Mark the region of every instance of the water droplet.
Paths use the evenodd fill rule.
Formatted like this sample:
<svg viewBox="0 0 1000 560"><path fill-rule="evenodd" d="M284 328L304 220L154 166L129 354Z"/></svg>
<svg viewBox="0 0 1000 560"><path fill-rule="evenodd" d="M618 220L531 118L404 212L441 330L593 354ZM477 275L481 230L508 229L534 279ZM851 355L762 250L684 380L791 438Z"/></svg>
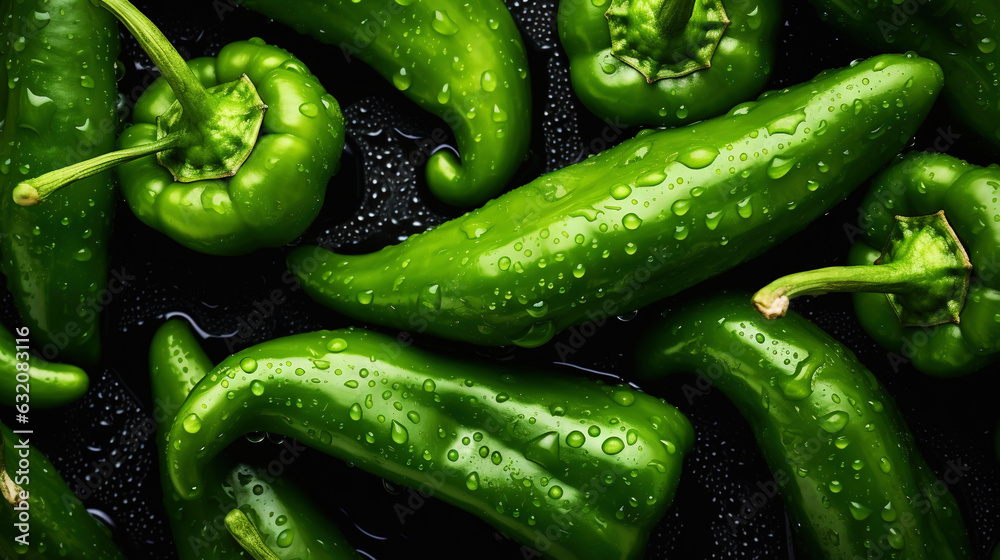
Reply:
<svg viewBox="0 0 1000 560"><path fill-rule="evenodd" d="M447 456L447 457L450 461L455 462L459 459L459 453L455 450L453 449L448 451Z"/></svg>
<svg viewBox="0 0 1000 560"><path fill-rule="evenodd" d="M265 385L259 380L255 379L251 382L250 387L251 393L257 396L261 396L265 391Z"/></svg>
<svg viewBox="0 0 1000 560"><path fill-rule="evenodd" d="M987 37L980 40L977 46L982 53L987 54L992 53L996 48L996 42L992 39Z"/></svg>
<svg viewBox="0 0 1000 560"><path fill-rule="evenodd" d="M582 432L574 430L568 434L566 438L566 442L568 446L574 448L578 448L582 446L586 441L586 437Z"/></svg>
<svg viewBox="0 0 1000 560"><path fill-rule="evenodd" d="M891 464L887 457L881 457L878 462L880 470L884 473L888 474L891 470Z"/></svg>
<svg viewBox="0 0 1000 560"><path fill-rule="evenodd" d="M197 414L192 413L185 417L182 423L183 428L186 432L190 434L194 434L198 432L201 428L201 420Z"/></svg>
<svg viewBox="0 0 1000 560"><path fill-rule="evenodd" d="M834 411L820 418L819 419L820 426L829 433L834 434L844 429L847 425L849 421L849 415L842 411Z"/></svg>
<svg viewBox="0 0 1000 560"><path fill-rule="evenodd" d="M484 91L488 92L492 92L496 89L497 85L497 79L491 71L487 70L482 73L481 80L481 85Z"/></svg>
<svg viewBox="0 0 1000 560"><path fill-rule="evenodd" d="M849 508L852 515L856 520L861 521L868 518L871 513L870 509L857 502L849 502Z"/></svg>
<svg viewBox="0 0 1000 560"><path fill-rule="evenodd" d="M767 125L767 132L772 135L780 133L789 134L794 134L800 124L805 121L806 117L804 111L800 111L778 118Z"/></svg>
<svg viewBox="0 0 1000 560"><path fill-rule="evenodd" d="M446 82L438 92L437 95L437 99L438 103L443 105L449 103L451 95L450 84Z"/></svg>
<svg viewBox="0 0 1000 560"><path fill-rule="evenodd" d="M365 305L371 304L373 300L373 290L365 290L357 293L357 300L360 304Z"/></svg>
<svg viewBox="0 0 1000 560"><path fill-rule="evenodd" d="M677 161L683 165L691 169L702 169L709 166L715 161L719 154L718 148L698 147L678 155Z"/></svg>
<svg viewBox="0 0 1000 560"><path fill-rule="evenodd" d="M307 117L314 117L318 116L319 112L319 108L316 104L309 102L311 103L304 103L299 106L299 112L303 115Z"/></svg>
<svg viewBox="0 0 1000 560"><path fill-rule="evenodd" d="M441 309L442 301L442 296L439 284L428 284L421 289L418 295L418 306L424 311L435 312Z"/></svg>
<svg viewBox="0 0 1000 560"><path fill-rule="evenodd" d="M683 240L687 237L688 233L688 228L683 225L677 225L673 234L674 239L679 240Z"/></svg>
<svg viewBox="0 0 1000 560"><path fill-rule="evenodd" d="M435 11L434 18L431 23L431 27L438 33L442 35L449 36L455 35L459 31L459 27L449 16L446 11Z"/></svg>
<svg viewBox="0 0 1000 560"><path fill-rule="evenodd" d="M397 73L393 75L392 80L393 83L398 90L403 91L407 90L412 85L412 76L409 75L406 68L401 68Z"/></svg>
<svg viewBox="0 0 1000 560"><path fill-rule="evenodd" d="M629 445L635 445L638 440L638 430L630 429L626 434L626 443Z"/></svg>
<svg viewBox="0 0 1000 560"><path fill-rule="evenodd" d="M434 392L436 389L436 383L430 379L426 379L423 383L423 390L426 392Z"/></svg>
<svg viewBox="0 0 1000 560"><path fill-rule="evenodd" d="M575 278L581 278L585 275L586 271L586 267L581 263L579 263L573 268L572 273Z"/></svg>
<svg viewBox="0 0 1000 560"><path fill-rule="evenodd" d="M507 112L502 109L497 105L495 105L492 114L492 120L497 123L507 122L508 116Z"/></svg>
<svg viewBox="0 0 1000 560"><path fill-rule="evenodd" d="M743 218L751 218L753 211L752 205L750 204L751 196L737 202L737 207L738 215Z"/></svg>
<svg viewBox="0 0 1000 560"><path fill-rule="evenodd" d="M402 424L395 420L393 420L391 424L391 440L398 444L404 444L408 439L408 431Z"/></svg>
<svg viewBox="0 0 1000 560"><path fill-rule="evenodd" d="M465 477L465 487L471 490L477 490L479 487L479 475L476 471L472 471L469 476Z"/></svg>
<svg viewBox="0 0 1000 560"><path fill-rule="evenodd" d="M674 202L671 206L671 210L674 214L678 216L682 216L686 214L690 209L692 203L691 199L681 199Z"/></svg>
<svg viewBox="0 0 1000 560"><path fill-rule="evenodd" d="M705 223L709 230L715 230L718 226L720 222L723 213L720 211L716 211L707 214L706 216Z"/></svg>
<svg viewBox="0 0 1000 560"><path fill-rule="evenodd" d="M245 357L240 362L240 367L243 371L247 373L251 373L255 372L258 366L257 362L253 358Z"/></svg>
<svg viewBox="0 0 1000 560"><path fill-rule="evenodd" d="M795 161L790 158L787 159L779 157L774 157L767 169L767 176L773 179L778 179L786 175L795 165Z"/></svg>
<svg viewBox="0 0 1000 560"><path fill-rule="evenodd" d="M832 493L839 493L843 490L843 486L840 482L836 480L831 480L828 485L829 488Z"/></svg>
<svg viewBox="0 0 1000 560"><path fill-rule="evenodd" d="M498 266L500 269L505 271L509 269L511 264L511 259L505 256L498 259Z"/></svg>
<svg viewBox="0 0 1000 560"><path fill-rule="evenodd" d="M528 348L538 347L549 341L555 333L555 328L552 320L548 320L535 323L521 333L511 338L511 341L516 345Z"/></svg>
<svg viewBox="0 0 1000 560"><path fill-rule="evenodd" d="M563 491L561 487L557 485L553 485L548 492L548 496L553 499L558 499L562 497Z"/></svg>
<svg viewBox="0 0 1000 560"><path fill-rule="evenodd" d="M559 457L559 438L558 433L554 431L549 431L527 442L525 450L525 456L526 458L547 468L554 469L558 465Z"/></svg>
<svg viewBox="0 0 1000 560"><path fill-rule="evenodd" d="M632 190L627 184L621 183L612 187L610 191L611 196L616 200L622 200L626 198L631 194Z"/></svg>
<svg viewBox="0 0 1000 560"><path fill-rule="evenodd" d="M622 218L622 223L625 228L629 230L635 230L639 228L643 221L634 213L630 213Z"/></svg>
<svg viewBox="0 0 1000 560"><path fill-rule="evenodd" d="M625 447L625 443L619 438L613 436L606 439L601 446L603 452L609 455L614 455L620 453Z"/></svg>

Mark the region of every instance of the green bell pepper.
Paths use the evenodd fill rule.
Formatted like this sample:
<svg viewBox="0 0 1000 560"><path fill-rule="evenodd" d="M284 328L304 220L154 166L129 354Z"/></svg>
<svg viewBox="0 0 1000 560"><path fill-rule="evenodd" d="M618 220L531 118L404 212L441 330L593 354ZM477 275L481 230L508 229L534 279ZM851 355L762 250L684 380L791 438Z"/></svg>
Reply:
<svg viewBox="0 0 1000 560"><path fill-rule="evenodd" d="M260 344L228 358L195 388L175 418L167 439L167 467L176 492L188 499L205 493L204 466L231 441L248 431L261 430L284 434L391 481L410 486L431 485L436 496L484 519L503 533L554 558L640 558L651 528L662 517L676 490L682 458L694 442L691 425L673 406L630 388L538 372L518 372L431 355L379 334L350 329L297 335Z"/></svg>
<svg viewBox="0 0 1000 560"><path fill-rule="evenodd" d="M200 59L187 65L155 26L125 0L101 0L101 4L122 21L164 74L138 99L133 114L135 124L124 132L119 140L121 150L20 183L14 191L14 199L23 206L37 203L65 184L95 172L119 165L121 188L134 213L142 221L186 246L208 254L235 255L289 243L303 232L320 212L328 181L337 170L344 143L344 122L337 102L299 60L286 51L255 39L226 45L215 59Z"/></svg>
<svg viewBox="0 0 1000 560"><path fill-rule="evenodd" d="M573 90L587 108L601 118L628 125L674 126L716 116L759 93L768 82L774 59L775 34L782 19L780 1L710 0L560 0L558 22L560 39L570 61L570 73Z"/></svg>
<svg viewBox="0 0 1000 560"><path fill-rule="evenodd" d="M1000 81L1000 51L996 48L1000 40L1000 4L992 0L912 0L905 2L898 0L811 0L823 19L881 53L889 49L897 52L914 51L941 64L945 75L945 86L941 96L947 100L952 111L963 123L992 145L995 151L1000 148L1000 94L997 85Z"/></svg>
<svg viewBox="0 0 1000 560"><path fill-rule="evenodd" d="M0 326L0 404L18 407L49 408L63 405L79 399L86 391L89 385L89 379L84 371L74 366L48 362L31 354L28 347L28 327L21 327L16 330L17 340L4 326Z"/></svg>
<svg viewBox="0 0 1000 560"><path fill-rule="evenodd" d="M782 315L792 296L836 291L855 292L854 304L861 325L880 345L900 353L890 356L895 365L910 360L918 370L937 376L957 376L974 372L1000 357L1000 216L1000 166L978 167L948 155L928 153L911 153L877 176L862 203L860 221L865 239L851 247L847 267L834 267L788 275L769 284L754 296L755 304L770 318Z"/></svg>
<svg viewBox="0 0 1000 560"><path fill-rule="evenodd" d="M69 560L122 560L123 556L111 539L108 529L94 519L44 455L31 445L28 438L13 433L7 426L0 424L0 520L0 557L5 559L42 560L61 558Z"/></svg>
<svg viewBox="0 0 1000 560"><path fill-rule="evenodd" d="M178 320L171 320L162 325L155 334L150 346L149 359L153 396L162 413L156 416L164 502L181 560L219 560L245 557L244 550L263 550L282 560L326 560L356 558L354 550L337 530L294 484L281 477L276 478L249 465L218 457L206 466L206 491L201 498L191 501L182 500L173 489L168 474L165 438L176 412L191 390L214 367L185 323ZM242 513L231 518L227 513L233 510ZM222 531L223 523L230 534Z"/></svg>
<svg viewBox="0 0 1000 560"><path fill-rule="evenodd" d="M113 17L87 0L28 0L3 2L0 11L0 50L3 60L0 66L0 111L0 241L0 265L23 322L28 326L45 358L95 365L100 357L99 316L85 304L107 287L107 248L114 208L114 183L111 173L102 173L82 182L60 202L30 212L14 204L10 197L18 182L32 175L44 173L112 149L118 126L115 62L120 48Z"/></svg>
<svg viewBox="0 0 1000 560"><path fill-rule="evenodd" d="M437 150L427 159L426 180L431 193L447 204L465 206L478 205L504 189L527 155L532 118L532 99L525 47L512 17L501 0L460 0L365 2L353 0L296 0L294 6L285 0L241 0L238 4L293 27L299 32L339 48L348 60L356 56L425 110L443 119L453 132L459 157L448 149Z"/></svg>
<svg viewBox="0 0 1000 560"><path fill-rule="evenodd" d="M302 282L304 291L325 305L356 319L481 344L539 346L563 329L586 320L600 320L638 308L686 288L753 257L802 228L836 204L903 147L930 108L942 83L938 65L914 56L886 54L736 107L723 117L677 129L643 133L595 157L541 177L461 217L370 255L341 256L316 247L300 247L288 255L289 268Z"/></svg>
<svg viewBox="0 0 1000 560"><path fill-rule="evenodd" d="M852 352L810 322L792 313L784 321L769 321L759 316L744 296L727 295L706 300L674 313L647 335L637 352L642 377L654 378L682 372L703 374L734 403L755 432L757 442L773 473L799 541L811 559L871 559L942 560L970 558L969 544L959 508L947 485L958 472L939 480L922 458L894 402Z"/></svg>

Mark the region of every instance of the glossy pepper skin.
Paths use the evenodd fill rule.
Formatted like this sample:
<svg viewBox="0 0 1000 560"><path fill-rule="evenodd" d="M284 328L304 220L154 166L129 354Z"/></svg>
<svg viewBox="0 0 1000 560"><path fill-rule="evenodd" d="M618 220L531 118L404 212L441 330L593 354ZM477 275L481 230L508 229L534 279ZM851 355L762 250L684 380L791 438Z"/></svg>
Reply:
<svg viewBox="0 0 1000 560"><path fill-rule="evenodd" d="M935 484L940 482L921 456L894 402L852 352L810 322L792 313L781 321L767 321L756 312L746 294L715 296L676 312L646 335L637 352L641 376L652 379L679 373L697 373L706 377L733 402L754 430L758 444L771 469L798 538L809 558L847 560L862 558L947 560L970 558L968 539L955 498L948 491L942 495Z"/></svg>
<svg viewBox="0 0 1000 560"><path fill-rule="evenodd" d="M716 116L759 93L767 85L774 58L775 33L781 19L781 3L774 0L730 0L721 2L728 24L708 59L710 65L680 75L649 81L642 72L617 56L609 29L609 7L621 3L640 21L649 21L653 28L651 33L633 39L642 46L653 48L682 34L667 31L667 22L647 17L647 10L661 17L675 6L685 8L691 15L692 3L670 0L620 1L560 0L558 22L561 42L570 60L570 71L573 90L587 108L602 119L629 125L672 126L694 122ZM702 34L677 44L670 50L656 54L670 62L698 48L706 36ZM713 3L697 1L692 7L703 12Z"/></svg>
<svg viewBox="0 0 1000 560"><path fill-rule="evenodd" d="M942 83L937 64L917 57L887 54L736 107L728 115L679 129L644 133L583 162L543 176L459 218L369 255L345 256L306 246L292 251L287 261L308 294L327 306L356 319L486 345L540 346L565 327L627 312L677 292L755 256L804 227L843 198L900 150L927 112Z"/></svg>
<svg viewBox="0 0 1000 560"><path fill-rule="evenodd" d="M158 415L157 429L164 503L181 560L220 560L250 557L238 541L227 533L224 520L228 511L237 508L245 513L261 536L263 545L281 560L327 560L357 558L355 552L341 534L287 477L274 477L249 465L220 456L206 466L206 490L203 496L193 501L185 501L174 491L167 473L165 437L176 412L196 384L214 367L185 322L171 319L158 329L150 345L149 362L154 401L163 408L164 414Z"/></svg>
<svg viewBox="0 0 1000 560"><path fill-rule="evenodd" d="M203 59L189 67L156 26L126 0L99 0L101 4L127 27L164 76L137 100L133 124L119 139L120 150L19 182L11 196L20 206L38 204L66 185L117 165L123 193L139 219L193 250L216 255L235 255L286 244L302 233L320 212L328 181L337 170L344 143L344 122L337 102L300 61L286 51L255 38L226 45L215 59Z"/></svg>
<svg viewBox="0 0 1000 560"><path fill-rule="evenodd" d="M203 468L230 441L251 430L263 430L287 435L393 482L413 487L430 484L438 497L484 519L505 534L553 558L640 558L650 529L664 513L676 490L682 458L694 441L689 421L669 404L624 386L612 387L598 382L534 372L512 372L492 366L435 356L401 344L397 339L366 331L349 329L296 335L255 346L228 358L195 388L176 417L169 435L167 465L175 489L184 497L198 497L204 490Z"/></svg>
<svg viewBox="0 0 1000 560"><path fill-rule="evenodd" d="M0 94L0 238L0 266L20 314L45 356L87 365L97 363L100 353L98 317L86 301L95 299L107 285L107 252L114 207L114 178L108 171L87 179L59 202L29 211L14 204L10 196L18 181L112 150L118 126L115 64L119 49L117 29L113 17L87 0L4 1L0 6L2 33L0 79L6 86Z"/></svg>
<svg viewBox="0 0 1000 560"><path fill-rule="evenodd" d="M992 0L924 0L903 5L894 0L810 0L823 19L879 52L889 49L896 52L914 51L941 64L945 75L946 86L942 93L954 114L967 126L992 145L995 151L1000 150L1000 97L996 85L1000 80L1000 50L995 49L1000 40L1000 4Z"/></svg>
<svg viewBox="0 0 1000 560"><path fill-rule="evenodd" d="M916 152L903 157L873 179L871 188L863 200L858 222L864 237L852 246L848 259L849 265L790 275L772 283L795 286L799 277L815 277L811 283L819 292L864 290L854 294L854 306L861 325L879 344L893 351L890 360L898 363L909 360L919 370L934 376L953 377L973 372L1000 358L1000 326L995 319L1000 315L1000 206L997 202L1000 166L980 167L944 154ZM900 259L897 216L910 220L940 212L954 234L948 246L938 249L928 243ZM913 275L901 276L895 283L877 281L889 258L904 264L912 263ZM913 309L930 315L934 320L912 320ZM941 267L938 253L951 259ZM967 265L963 271L958 265L963 259ZM859 286L867 281L871 286Z"/></svg>
<svg viewBox="0 0 1000 560"><path fill-rule="evenodd" d="M120 560L124 558L111 539L108 529L94 519L44 455L30 444L30 435L16 435L6 426L0 423L0 521L0 558L15 560L49 560L55 558L70 560ZM27 492L29 513L27 546L15 538L23 535L23 531L14 525L20 521L22 490ZM18 474L19 462L26 459L29 463L28 474Z"/></svg>
<svg viewBox="0 0 1000 560"><path fill-rule="evenodd" d="M517 27L502 0L446 0L407 2L386 2L339 0L296 0L293 9L285 0L243 0L239 4L337 48L341 56L362 60L422 108L441 118L453 131L459 158L449 149L438 150L427 159L426 178L430 192L445 203L460 206L478 205L502 191L524 160L529 146L532 100L525 49Z"/></svg>
<svg viewBox="0 0 1000 560"><path fill-rule="evenodd" d="M81 397L86 391L89 385L89 379L85 372L79 368L68 364L50 363L32 354L28 348L26 335L30 334L26 327L21 327L16 330L17 338L0 324L0 373L0 404L9 406L26 405L35 408L50 408L70 403ZM17 376L30 375L28 379L19 380Z"/></svg>

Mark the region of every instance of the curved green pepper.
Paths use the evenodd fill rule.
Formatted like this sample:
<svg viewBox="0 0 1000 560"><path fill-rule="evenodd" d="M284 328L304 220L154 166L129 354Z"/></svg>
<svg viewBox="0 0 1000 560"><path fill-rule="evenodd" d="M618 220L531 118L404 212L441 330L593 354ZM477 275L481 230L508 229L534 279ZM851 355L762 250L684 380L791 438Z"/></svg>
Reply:
<svg viewBox="0 0 1000 560"><path fill-rule="evenodd" d="M683 128L643 133L593 158L543 176L463 216L371 255L341 256L313 247L301 247L289 254L288 263L308 294L331 308L357 319L482 344L542 345L561 329L588 320L599 321L640 307L681 290L755 256L802 228L842 199L903 147L930 107L941 85L940 69L931 60L887 54L734 108L728 115Z"/></svg>
<svg viewBox="0 0 1000 560"><path fill-rule="evenodd" d="M250 430L282 433L394 482L410 486L431 485L436 496L486 520L507 535L554 558L626 559L640 557L650 530L664 513L676 490L682 458L694 441L690 423L671 405L625 386L611 387L598 382L531 372L512 373L498 368L439 357L406 347L396 339L356 329L298 335L263 343L228 358L195 388L175 418L167 443L167 468L177 492L188 499L204 493L203 467L233 439Z"/></svg>
<svg viewBox="0 0 1000 560"><path fill-rule="evenodd" d="M14 204L10 195L19 181L111 150L118 127L115 61L118 55L118 37L113 17L87 0L28 0L3 3L0 12L1 51L0 80L5 86L0 97L0 247L0 266L19 312L45 357L90 365L98 362L100 351L98 316L87 304L107 288L107 248L114 207L114 183L111 173L103 173L83 181L61 201L30 212Z"/></svg>
<svg viewBox="0 0 1000 560"><path fill-rule="evenodd" d="M156 418L164 502L177 546L179 558L183 560L199 560L243 558L255 546L269 551L277 558L284 560L315 560L356 558L355 552L332 523L327 521L300 490L282 477L271 477L267 472L220 457L207 465L205 495L194 501L183 501L173 489L168 475L165 438L176 412L191 390L214 367L185 323L171 319L156 331L150 347L149 360L154 401L161 409ZM226 513L236 508L245 518L229 520Z"/></svg>
<svg viewBox="0 0 1000 560"><path fill-rule="evenodd" d="M356 57L369 65L411 100L442 119L452 129L460 159L449 149L439 149L428 158L426 177L429 190L444 203L465 206L480 204L503 190L526 156L529 145L532 100L525 49L516 25L502 0L461 0L366 2L351 0L296 0L293 9L286 0L244 0L238 3L328 44L337 46L346 58ZM432 141L444 140L434 135Z"/></svg>
<svg viewBox="0 0 1000 560"><path fill-rule="evenodd" d="M108 529L94 519L44 455L31 445L28 437L14 434L7 426L0 424L0 515L0 557L7 559L40 560L59 558L70 560L121 560L123 556L111 539Z"/></svg>
<svg viewBox="0 0 1000 560"><path fill-rule="evenodd" d="M653 378L680 372L701 373L735 404L754 430L759 445L775 477L800 542L813 559L854 559L945 560L970 558L968 539L955 498L946 489L963 471L948 473L940 481L923 460L894 402L852 352L811 323L794 313L782 321L769 321L759 316L744 296L728 295L707 300L675 313L650 333L637 352L641 375Z"/></svg>
<svg viewBox="0 0 1000 560"><path fill-rule="evenodd" d="M75 401L84 394L89 386L89 379L84 371L74 366L48 362L31 354L27 345L28 341L26 337L29 332L26 327L17 328L18 340L10 332L0 324L0 373L0 404L15 406L27 403L30 407L45 408L60 406Z"/></svg>
<svg viewBox="0 0 1000 560"><path fill-rule="evenodd" d="M570 60L570 72L573 90L587 108L601 118L629 125L673 126L713 117L760 92L768 81L774 58L775 33L782 19L780 2L773 0L715 0L711 2L688 0L560 0L558 20L560 38Z"/></svg>
<svg viewBox="0 0 1000 560"><path fill-rule="evenodd" d="M996 149L1000 148L1000 90L996 87L1000 80L1000 51L996 48L1000 40L1000 4L992 0L914 0L907 2L892 0L811 0L823 19L871 46L879 53L889 49L897 52L914 51L939 63L944 71L946 85L942 93L955 115Z"/></svg>
<svg viewBox="0 0 1000 560"><path fill-rule="evenodd" d="M125 0L104 0L100 3L122 20L164 74L138 100L133 114L135 124L121 135L119 151L21 183L13 192L18 204L35 204L69 181L118 165L122 191L137 217L189 248L209 254L234 255L288 243L301 234L320 212L328 181L337 170L344 143L344 122L337 102L299 60L286 51L257 39L229 44L213 59L201 59L188 66L151 22Z"/></svg>
<svg viewBox="0 0 1000 560"><path fill-rule="evenodd" d="M854 303L861 326L881 345L900 353L891 357L897 364L910 359L918 370L937 376L955 376L971 373L1000 357L1000 206L1000 167L981 168L944 154L914 153L902 159L876 177L861 206L860 222L866 239L851 248L848 267L834 267L789 275L773 282L755 295L755 302L771 316L780 316L792 296L840 291L855 292Z"/></svg>

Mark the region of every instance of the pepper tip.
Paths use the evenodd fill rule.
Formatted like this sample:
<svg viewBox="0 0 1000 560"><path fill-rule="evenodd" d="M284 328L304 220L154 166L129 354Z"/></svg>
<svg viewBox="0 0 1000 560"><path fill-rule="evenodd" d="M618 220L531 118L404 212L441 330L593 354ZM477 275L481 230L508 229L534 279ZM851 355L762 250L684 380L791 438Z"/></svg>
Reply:
<svg viewBox="0 0 1000 560"><path fill-rule="evenodd" d="M761 298L755 296L753 300L754 306L761 315L770 320L777 319L786 315L789 305L789 297L782 295L769 302Z"/></svg>

